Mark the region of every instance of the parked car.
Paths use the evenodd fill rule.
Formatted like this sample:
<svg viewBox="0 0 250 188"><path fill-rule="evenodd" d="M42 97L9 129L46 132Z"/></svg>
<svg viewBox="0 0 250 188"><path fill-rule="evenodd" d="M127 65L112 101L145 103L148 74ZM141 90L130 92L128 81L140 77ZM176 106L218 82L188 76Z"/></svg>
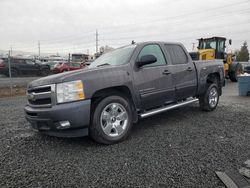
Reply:
<svg viewBox="0 0 250 188"><path fill-rule="evenodd" d="M49 65L51 71L52 69L53 71L54 66L59 63L61 62L58 61L49 61L45 62L42 62L42 64L47 65Z"/></svg>
<svg viewBox="0 0 250 188"><path fill-rule="evenodd" d="M12 76L27 75L36 75L45 76L49 75L50 71L49 66L47 65L43 65L34 61L35 60L20 58L11 58L10 60L11 70L11 74ZM0 74L3 74L7 76L9 75L9 72L8 59L3 59L0 63Z"/></svg>
<svg viewBox="0 0 250 188"><path fill-rule="evenodd" d="M2 59L0 59L0 70L4 68L5 66L4 60Z"/></svg>
<svg viewBox="0 0 250 188"><path fill-rule="evenodd" d="M60 73L70 71L82 69L86 66L82 63L66 62L60 62L55 65L54 66L52 69L53 73Z"/></svg>
<svg viewBox="0 0 250 188"><path fill-rule="evenodd" d="M155 42L144 42L123 47L107 53L97 59L86 69L79 71L69 72L62 75L59 74L39 79L30 83L27 90L28 103L25 109L26 115L26 119L30 122L32 127L38 130L42 133L54 136L70 137L90 135L95 141L106 144L112 144L123 140L128 136L133 124L141 118L145 118L150 116L198 101L202 110L209 111L216 109L225 81L224 76L223 61L219 60L197 61L193 62L187 51L182 44L177 43Z"/></svg>

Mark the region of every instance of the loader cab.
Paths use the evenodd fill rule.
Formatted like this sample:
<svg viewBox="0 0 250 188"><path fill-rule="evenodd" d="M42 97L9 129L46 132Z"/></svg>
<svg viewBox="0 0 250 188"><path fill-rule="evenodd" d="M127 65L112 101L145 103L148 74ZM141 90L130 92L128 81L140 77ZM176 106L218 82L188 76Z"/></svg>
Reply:
<svg viewBox="0 0 250 188"><path fill-rule="evenodd" d="M225 46L226 38L222 37L213 37L211 38L204 38L198 39L199 43L198 48L197 46L200 55L200 59L204 60L215 59L224 59L225 57L225 52L226 44Z"/></svg>

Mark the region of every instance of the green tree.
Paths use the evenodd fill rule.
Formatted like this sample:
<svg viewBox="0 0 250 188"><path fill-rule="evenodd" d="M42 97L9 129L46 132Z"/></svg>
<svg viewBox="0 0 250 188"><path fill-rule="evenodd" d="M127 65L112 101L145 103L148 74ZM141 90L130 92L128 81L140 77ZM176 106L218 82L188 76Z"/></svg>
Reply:
<svg viewBox="0 0 250 188"><path fill-rule="evenodd" d="M243 44L243 46L242 46L240 51L237 52L236 56L236 60L239 61L249 61L249 53L248 48L246 40Z"/></svg>

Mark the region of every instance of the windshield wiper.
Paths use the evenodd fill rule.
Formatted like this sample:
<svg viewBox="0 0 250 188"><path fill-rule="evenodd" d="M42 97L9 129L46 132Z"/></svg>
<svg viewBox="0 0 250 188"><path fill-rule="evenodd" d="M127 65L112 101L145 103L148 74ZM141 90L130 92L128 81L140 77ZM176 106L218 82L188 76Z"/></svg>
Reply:
<svg viewBox="0 0 250 188"><path fill-rule="evenodd" d="M103 64L101 64L96 67L99 67L109 65L111 64L105 63Z"/></svg>

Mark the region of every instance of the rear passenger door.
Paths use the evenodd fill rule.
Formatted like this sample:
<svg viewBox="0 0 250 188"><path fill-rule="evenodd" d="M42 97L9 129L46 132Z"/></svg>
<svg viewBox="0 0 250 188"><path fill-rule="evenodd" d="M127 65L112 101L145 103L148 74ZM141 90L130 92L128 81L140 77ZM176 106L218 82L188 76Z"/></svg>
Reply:
<svg viewBox="0 0 250 188"><path fill-rule="evenodd" d="M193 97L196 93L197 84L197 80L195 67L191 59L187 55L182 46L177 44L164 44L166 52L170 58L172 63L173 68L172 71L176 92L176 100L180 100L185 99L189 97Z"/></svg>
<svg viewBox="0 0 250 188"><path fill-rule="evenodd" d="M161 48L158 44L148 44L143 46L138 55L136 60L139 60L142 56L147 55L153 55L157 58L157 62L147 65L143 65L145 66L138 68L137 66L134 76L134 84L137 88L138 92L140 96L142 107L145 109L156 107L164 104L165 103L173 102L175 97L174 96L174 85L172 77L167 63L165 57Z"/></svg>

